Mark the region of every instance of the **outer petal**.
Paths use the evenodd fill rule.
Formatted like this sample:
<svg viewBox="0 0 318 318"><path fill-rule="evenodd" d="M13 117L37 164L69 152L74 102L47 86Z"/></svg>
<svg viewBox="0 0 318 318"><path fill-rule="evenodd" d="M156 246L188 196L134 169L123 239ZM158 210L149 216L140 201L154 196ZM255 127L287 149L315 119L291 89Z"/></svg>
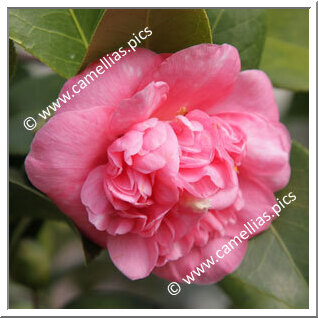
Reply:
<svg viewBox="0 0 318 318"><path fill-rule="evenodd" d="M182 283L186 282L198 284L209 284L216 283L235 270L240 264L246 252L247 242L243 241L222 259L218 259L216 255L217 250L222 249L223 244L227 244L231 237L221 237L223 238L213 239L205 246L201 248L195 246L186 256L175 261L168 262L165 266L157 267L154 272L158 276L171 281L182 282ZM208 268L200 263L204 262L207 264L207 259L211 260L211 255L216 263L209 268ZM197 269L197 267L206 271L200 274L200 273ZM200 276L195 275L192 271L198 272ZM221 257L225 253L220 252ZM194 277L193 281L188 277Z"/></svg>
<svg viewBox="0 0 318 318"><path fill-rule="evenodd" d="M72 89L73 85L77 85L74 89L78 91L82 80L87 84L85 77L86 75L90 84L83 89L64 105L57 112L80 110L97 106L103 106L113 108L123 99L129 98L136 93L137 88L144 77L154 72L157 67L164 60L160 56L146 49L139 48L123 57L113 65L108 70L104 68L105 72L101 75L96 72L96 66L103 66L100 60L91 63L83 72L67 81L60 92L60 96L68 90L71 96L73 93ZM98 78L92 72L93 71L97 74Z"/></svg>
<svg viewBox="0 0 318 318"><path fill-rule="evenodd" d="M249 237L255 236L268 228L276 216L273 212L271 208L276 202L275 197L273 193L267 186L262 184L255 179L251 179L241 174L239 178L240 188L242 192L242 196L244 203L242 209L236 212L237 218L236 224L234 226L230 225L226 227L226 233L229 235L239 235L240 232L244 230L248 232ZM251 234L248 231L244 226L248 221L252 226L251 232L255 229L255 233ZM267 212L268 217L264 217L262 213ZM253 221L257 224L258 229L253 225ZM264 221L263 223L261 219ZM260 226L260 224L264 224Z"/></svg>
<svg viewBox="0 0 318 318"><path fill-rule="evenodd" d="M149 83L144 89L136 93L133 97L126 99L122 100L118 105L111 117L110 124L110 128L113 134L117 135L126 131L132 125L145 120L151 115L153 111L159 107L167 98L167 93L169 88L167 84L163 82Z"/></svg>
<svg viewBox="0 0 318 318"><path fill-rule="evenodd" d="M243 112L259 114L272 121L279 121L279 113L274 94L272 85L268 77L264 72L257 70L249 70L240 73L237 80L230 93L227 97L216 104L211 106L207 113L212 114L216 114L224 112Z"/></svg>
<svg viewBox="0 0 318 318"><path fill-rule="evenodd" d="M164 106L158 109L153 116L163 119L169 119L175 116L177 112L181 107L185 107L189 110L199 108L204 108L209 105L212 105L226 96L236 80L240 69L240 61L238 52L234 47L226 44L222 45L201 44L187 48L176 53L165 59L154 74L144 81L144 85L151 81L165 81L170 87L168 98Z"/></svg>
<svg viewBox="0 0 318 318"><path fill-rule="evenodd" d="M105 162L107 154L105 150L109 144L107 127L108 113L107 109L98 107L79 112L77 111L58 114L51 118L48 123L38 131L31 145L31 150L26 159L25 166L28 176L33 185L46 194L59 206L61 210L71 218L81 229L87 236L96 242L102 242L105 246L105 234L96 230L88 221L86 211L80 200L80 192L83 184L89 172L99 165Z"/></svg>
<svg viewBox="0 0 318 318"><path fill-rule="evenodd" d="M217 115L232 124L238 126L243 130L247 137L247 148L246 157L243 159L242 166L239 167L239 171L244 171L244 173L255 177L265 183L273 192L283 188L288 183L290 176L289 154L291 146L289 134L286 128L281 123L271 122L268 121L263 117L256 115L244 113L221 113Z"/></svg>
<svg viewBox="0 0 318 318"><path fill-rule="evenodd" d="M109 236L107 243L109 254L113 262L121 272L129 278L134 280L143 278L149 275L153 269L157 261L158 257L158 249L157 245L153 239L142 238L138 235L128 234L127 235Z"/></svg>

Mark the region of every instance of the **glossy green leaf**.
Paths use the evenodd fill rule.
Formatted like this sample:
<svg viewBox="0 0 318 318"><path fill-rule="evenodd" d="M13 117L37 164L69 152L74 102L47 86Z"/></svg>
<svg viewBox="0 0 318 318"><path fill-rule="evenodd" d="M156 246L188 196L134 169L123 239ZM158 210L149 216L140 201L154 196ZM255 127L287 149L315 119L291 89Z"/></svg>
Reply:
<svg viewBox="0 0 318 318"><path fill-rule="evenodd" d="M54 74L47 75L38 77L27 77L21 80L10 88L10 92L9 96L10 100L10 104L9 111L10 115L17 114L21 112L28 112L29 116L34 116L38 112L42 110L58 97L58 94L63 85L65 80L58 75Z"/></svg>
<svg viewBox="0 0 318 318"><path fill-rule="evenodd" d="M14 74L15 74L17 63L17 57L13 41L11 40L9 40L9 79L11 80Z"/></svg>
<svg viewBox="0 0 318 318"><path fill-rule="evenodd" d="M34 136L34 131L27 131L23 125L24 119L30 116L34 117L36 119L40 119L37 114L47 107L51 103L56 99L64 81L59 75L53 74L41 77L26 77L15 83L15 78L11 87L10 86L9 101L9 153L15 155L26 155L29 151L31 142Z"/></svg>
<svg viewBox="0 0 318 318"><path fill-rule="evenodd" d="M66 305L64 308L69 309L139 309L137 308L144 309L159 308L155 301L147 299L146 297L142 297L126 292L117 291L107 292L95 291L91 291L76 298Z"/></svg>
<svg viewBox="0 0 318 318"><path fill-rule="evenodd" d="M265 10L259 9L206 9L207 15L208 15L211 27L213 43L220 44L227 43L236 47L239 51L241 59L242 69L247 69L258 68L260 63L266 35L266 19Z"/></svg>
<svg viewBox="0 0 318 318"><path fill-rule="evenodd" d="M147 25L152 32L152 35L148 36L145 40L141 40L138 46L142 46L150 49L158 53L162 53L175 52L184 48L201 43L211 43L211 33L207 16L203 9L109 9L103 17L93 38L83 65L84 66L109 52L116 51L121 47L128 47L127 43L130 39L134 39L134 35L138 36L140 31L144 30ZM145 33L141 34L145 37Z"/></svg>
<svg viewBox="0 0 318 318"><path fill-rule="evenodd" d="M104 9L9 9L9 38L16 42L41 61L49 66L56 72L64 77L68 78L76 74L83 60L92 37L99 22L104 13Z"/></svg>
<svg viewBox="0 0 318 318"><path fill-rule="evenodd" d="M19 170L10 168L9 175L9 196L10 218L16 219L22 217L32 217L46 219L65 220L69 220L65 215L61 213L54 203L47 197L43 194L30 186L27 181L26 178Z"/></svg>
<svg viewBox="0 0 318 318"><path fill-rule="evenodd" d="M300 91L307 91L309 87L309 51L308 47L309 43L309 9L267 9L268 21L268 32L263 55L260 67L269 75L275 86Z"/></svg>
<svg viewBox="0 0 318 318"><path fill-rule="evenodd" d="M26 155L30 149L30 145L34 137L34 133L26 130L23 125L24 119L28 117L27 113L20 113L16 115L9 118L9 153L12 155Z"/></svg>
<svg viewBox="0 0 318 318"><path fill-rule="evenodd" d="M268 230L250 241L246 255L238 270L224 279L220 284L231 297L236 308L308 308L308 260L309 254L308 250L309 242L308 230L309 226L309 209L308 200L309 194L308 185L309 171L307 150L294 141L291 153L291 159L292 173L290 182L285 189L276 194L277 198L281 199L291 191L298 198L283 209L280 216L271 226Z"/></svg>
<svg viewBox="0 0 318 318"><path fill-rule="evenodd" d="M274 223L274 226L281 237L295 262L297 267L308 282L309 272L309 165L308 150L303 147L294 141L291 155L292 177L287 187L275 195L280 198L292 191L297 197L295 202L282 212L282 217L280 217L278 221Z"/></svg>

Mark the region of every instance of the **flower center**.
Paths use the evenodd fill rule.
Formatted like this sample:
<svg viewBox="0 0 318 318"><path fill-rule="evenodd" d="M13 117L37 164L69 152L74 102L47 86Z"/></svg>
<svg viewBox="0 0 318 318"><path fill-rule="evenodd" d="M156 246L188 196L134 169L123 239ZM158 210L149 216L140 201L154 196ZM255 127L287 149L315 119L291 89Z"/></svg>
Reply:
<svg viewBox="0 0 318 318"><path fill-rule="evenodd" d="M184 106L182 106L176 114L176 115L180 115L185 116L188 112L187 108Z"/></svg>

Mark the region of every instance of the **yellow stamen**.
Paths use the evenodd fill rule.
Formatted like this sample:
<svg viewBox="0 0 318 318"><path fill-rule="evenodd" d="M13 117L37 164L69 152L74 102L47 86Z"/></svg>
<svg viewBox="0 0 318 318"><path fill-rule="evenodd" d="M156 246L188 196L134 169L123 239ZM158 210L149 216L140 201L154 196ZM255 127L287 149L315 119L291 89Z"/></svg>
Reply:
<svg viewBox="0 0 318 318"><path fill-rule="evenodd" d="M234 168L235 172L238 173L239 173L238 167L235 165Z"/></svg>
<svg viewBox="0 0 318 318"><path fill-rule="evenodd" d="M185 116L188 112L187 108L183 106L182 106L177 113L177 115L180 115Z"/></svg>

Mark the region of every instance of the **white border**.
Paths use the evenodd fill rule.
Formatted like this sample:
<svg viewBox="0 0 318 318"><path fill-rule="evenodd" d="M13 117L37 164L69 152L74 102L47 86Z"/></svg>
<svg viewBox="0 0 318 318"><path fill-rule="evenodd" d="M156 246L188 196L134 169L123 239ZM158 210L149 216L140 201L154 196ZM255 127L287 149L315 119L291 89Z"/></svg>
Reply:
<svg viewBox="0 0 318 318"><path fill-rule="evenodd" d="M309 268L310 278L309 291L310 305L309 309L223 309L106 309L57 309L7 309L7 262L2 259L0 272L2 277L0 289L0 314L8 316L112 316L128 315L133 316L163 316L167 315L180 316L224 316L228 315L235 316L312 316L316 316L316 1L300 1L262 0L257 2L257 7L310 7L310 39L309 43L310 55L310 93L309 140L310 158L309 162L310 176L309 186L310 226L310 241L309 246L310 264ZM89 4L92 7L114 7L180 7L180 2L168 0L153 1L149 2L143 1L121 1L120 6L117 0L110 2L91 0L87 2L56 0L50 4L37 0L31 0L27 2L21 0L17 1L6 1L5 7L2 3L0 16L1 24L1 43L7 43L7 7L30 7L85 7ZM7 157L1 156L1 202L6 202L5 207L2 211L1 218L2 231L0 231L0 241L3 247L2 256L7 255L7 217L5 212L8 208L7 191ZM211 1L190 1L186 0L181 3L185 7L207 8L212 7L237 7L238 2L233 0ZM2 149L7 149L7 110L3 102L0 108L0 115L3 121L0 127L0 135ZM1 49L1 56L3 75L7 77L7 54L7 50ZM239 2L240 7L255 7L256 2L243 0ZM7 85L0 84L1 96L6 96L8 104Z"/></svg>

